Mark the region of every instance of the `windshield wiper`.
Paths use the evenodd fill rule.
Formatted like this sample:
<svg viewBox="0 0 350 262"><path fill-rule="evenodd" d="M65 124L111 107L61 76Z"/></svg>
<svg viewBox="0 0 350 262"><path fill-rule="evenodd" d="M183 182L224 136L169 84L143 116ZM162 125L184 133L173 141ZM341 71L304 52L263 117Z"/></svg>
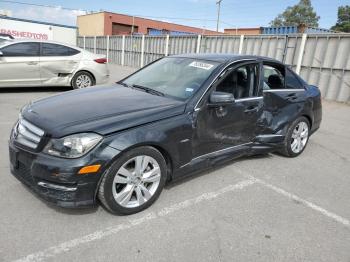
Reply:
<svg viewBox="0 0 350 262"><path fill-rule="evenodd" d="M134 85L130 85L134 88L143 90L148 93L160 96L164 96L165 94L159 91L146 87L140 85L132 84Z"/></svg>
<svg viewBox="0 0 350 262"><path fill-rule="evenodd" d="M116 82L119 84L129 88L133 88L127 84L123 82Z"/></svg>

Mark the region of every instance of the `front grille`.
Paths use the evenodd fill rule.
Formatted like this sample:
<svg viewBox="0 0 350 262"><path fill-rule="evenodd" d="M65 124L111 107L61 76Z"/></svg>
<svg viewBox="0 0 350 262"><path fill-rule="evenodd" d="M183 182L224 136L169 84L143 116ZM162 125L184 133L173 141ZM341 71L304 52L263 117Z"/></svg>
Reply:
<svg viewBox="0 0 350 262"><path fill-rule="evenodd" d="M18 122L14 129L14 137L17 143L36 150L45 132L41 129L25 120L25 119L21 118Z"/></svg>

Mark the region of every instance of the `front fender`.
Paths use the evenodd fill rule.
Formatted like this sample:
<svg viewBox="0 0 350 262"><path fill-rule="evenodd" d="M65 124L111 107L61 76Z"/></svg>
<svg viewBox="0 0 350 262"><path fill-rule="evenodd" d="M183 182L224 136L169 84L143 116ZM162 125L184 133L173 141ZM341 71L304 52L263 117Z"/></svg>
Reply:
<svg viewBox="0 0 350 262"><path fill-rule="evenodd" d="M192 158L192 145L191 147L192 129L190 120L184 114L178 116L147 124L131 128L124 131L113 134L105 138L105 143L114 148L123 152L135 147L147 145L161 149L162 152L168 155L164 157L169 157L173 166L173 169L176 169L185 163L189 162Z"/></svg>

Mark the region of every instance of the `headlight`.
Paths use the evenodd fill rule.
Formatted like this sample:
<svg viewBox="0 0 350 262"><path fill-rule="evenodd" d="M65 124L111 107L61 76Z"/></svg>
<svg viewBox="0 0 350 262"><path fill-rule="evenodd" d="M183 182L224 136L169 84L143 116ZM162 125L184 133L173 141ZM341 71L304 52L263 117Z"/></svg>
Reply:
<svg viewBox="0 0 350 262"><path fill-rule="evenodd" d="M79 134L75 134L58 139L51 139L47 145L44 149L44 152L48 154L64 158L77 158L82 156L91 150L102 140L102 136L92 133L83 133Z"/></svg>

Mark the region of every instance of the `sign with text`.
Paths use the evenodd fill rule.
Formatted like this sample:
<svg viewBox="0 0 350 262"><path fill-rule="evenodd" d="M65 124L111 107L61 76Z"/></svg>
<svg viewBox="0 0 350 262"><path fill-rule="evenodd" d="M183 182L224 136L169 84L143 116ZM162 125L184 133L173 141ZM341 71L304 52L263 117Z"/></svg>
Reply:
<svg viewBox="0 0 350 262"><path fill-rule="evenodd" d="M52 29L50 25L46 25L34 23L20 21L5 19L0 18L0 33L8 34L11 35L15 38L27 38L39 40L52 40L53 32L52 34Z"/></svg>

